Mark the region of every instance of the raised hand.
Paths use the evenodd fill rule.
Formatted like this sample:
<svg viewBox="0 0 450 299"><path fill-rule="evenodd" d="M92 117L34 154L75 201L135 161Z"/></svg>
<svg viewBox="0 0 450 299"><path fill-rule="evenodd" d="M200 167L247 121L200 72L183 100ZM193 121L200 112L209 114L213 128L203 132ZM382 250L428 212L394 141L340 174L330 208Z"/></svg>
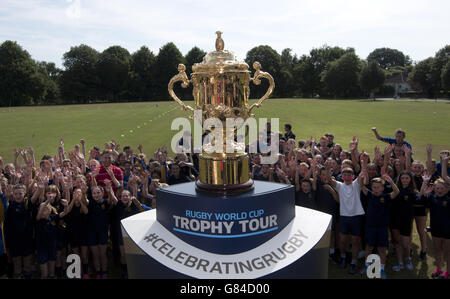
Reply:
<svg viewBox="0 0 450 299"><path fill-rule="evenodd" d="M427 196L427 197L431 194L434 189L434 185L427 185L424 189L423 191L425 196Z"/></svg>
<svg viewBox="0 0 450 299"><path fill-rule="evenodd" d="M63 206L66 207L68 206L68 201L65 199L61 199L60 201Z"/></svg>
<svg viewBox="0 0 450 299"><path fill-rule="evenodd" d="M62 179L64 175L60 169L58 169L55 171L55 175L58 179Z"/></svg>
<svg viewBox="0 0 450 299"><path fill-rule="evenodd" d="M7 198L11 198L13 195L13 186L11 185L7 185L5 191L5 197Z"/></svg>
<svg viewBox="0 0 450 299"><path fill-rule="evenodd" d="M426 148L426 152L429 154L433 153L432 152L432 144L427 144Z"/></svg>
<svg viewBox="0 0 450 299"><path fill-rule="evenodd" d="M38 179L38 188L43 189L48 185L49 181L49 177L47 176L43 173L42 173L40 177Z"/></svg>
<svg viewBox="0 0 450 299"><path fill-rule="evenodd" d="M73 186L72 177L70 176L63 178L63 188L66 192L67 191L73 188Z"/></svg>
<svg viewBox="0 0 450 299"><path fill-rule="evenodd" d="M382 175L382 179L386 181L386 182L393 183L392 178L386 173Z"/></svg>
<svg viewBox="0 0 450 299"><path fill-rule="evenodd" d="M295 167L296 163L297 164L294 157L292 156L291 155L288 162L288 166L291 167Z"/></svg>
<svg viewBox="0 0 450 299"><path fill-rule="evenodd" d="M376 158L377 158L381 157L381 153L379 148L377 145L374 149L374 153Z"/></svg>
<svg viewBox="0 0 450 299"><path fill-rule="evenodd" d="M384 154L386 155L390 154L393 150L393 149L392 145L387 145L389 146L386 146L384 150Z"/></svg>
<svg viewBox="0 0 450 299"><path fill-rule="evenodd" d="M88 187L86 183L86 182L83 181L81 184L81 189L83 193L86 193L88 189Z"/></svg>
<svg viewBox="0 0 450 299"><path fill-rule="evenodd" d="M360 156L360 161L363 162L368 163L369 159L369 155L365 152L363 151Z"/></svg>
<svg viewBox="0 0 450 299"><path fill-rule="evenodd" d="M430 181L431 177L431 176L428 171L429 170L424 170L422 177L422 178L424 182L424 183L428 183Z"/></svg>
<svg viewBox="0 0 450 299"><path fill-rule="evenodd" d="M140 144L138 145L138 149L142 154L143 148L142 144Z"/></svg>
<svg viewBox="0 0 450 299"><path fill-rule="evenodd" d="M405 154L405 156L410 156L411 152L411 150L405 143L402 147L403 150Z"/></svg>
<svg viewBox="0 0 450 299"><path fill-rule="evenodd" d="M111 167L106 167L105 169L108 174L111 178L114 178L114 173Z"/></svg>
<svg viewBox="0 0 450 299"><path fill-rule="evenodd" d="M94 179L99 173L99 169L96 169L91 171L91 175Z"/></svg>
<svg viewBox="0 0 450 299"><path fill-rule="evenodd" d="M440 154L440 158L443 164L444 163L445 163L449 160L450 156L446 153L442 153ZM1 156L0 158L1 160ZM1 169L1 165L0 167Z"/></svg>
<svg viewBox="0 0 450 299"><path fill-rule="evenodd" d="M311 164L311 168L317 169L316 168L318 167L318 163L316 159L311 159L310 164Z"/></svg>
<svg viewBox="0 0 450 299"><path fill-rule="evenodd" d="M107 192L111 192L112 191L112 187L111 183L112 183L109 179L105 179L104 181L105 187L105 189Z"/></svg>

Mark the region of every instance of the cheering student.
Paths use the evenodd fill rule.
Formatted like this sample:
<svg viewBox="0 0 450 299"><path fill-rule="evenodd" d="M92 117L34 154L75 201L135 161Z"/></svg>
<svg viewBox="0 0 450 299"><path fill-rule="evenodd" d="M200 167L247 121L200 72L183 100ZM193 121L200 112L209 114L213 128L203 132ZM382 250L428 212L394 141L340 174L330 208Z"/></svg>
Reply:
<svg viewBox="0 0 450 299"><path fill-rule="evenodd" d="M298 174L296 177L296 197L295 204L303 207L318 210L315 197L315 192L312 188L312 182L308 179L302 179L299 183L298 178Z"/></svg>
<svg viewBox="0 0 450 299"><path fill-rule="evenodd" d="M106 193L108 196L104 198L105 190L100 186L96 186L91 189L91 199L82 199L86 201L84 203L88 208L88 243L92 256L97 279L107 279L107 268L108 262L106 253L108 240L108 211L113 204L110 202L114 201L115 197L112 190L111 183L106 180L104 182L107 187Z"/></svg>
<svg viewBox="0 0 450 299"><path fill-rule="evenodd" d="M139 202L136 197L131 195L130 191L124 190L121 194L121 198L117 201L117 209L118 217L119 221L126 218L138 213L142 212L146 210L150 210L151 208ZM125 279L128 275L127 266L125 256L125 252L122 233L120 229L118 237L120 246L122 272L121 277Z"/></svg>
<svg viewBox="0 0 450 299"><path fill-rule="evenodd" d="M418 197L414 205L414 220L416 223L416 228L419 235L419 239L421 244L421 249L419 257L421 260L425 260L427 252L427 248L426 233L425 231L427 219L426 204L422 197ZM416 186L422 186L423 180L422 175L423 177L425 171L423 163L419 161L414 161L411 166L411 170L413 174L414 182Z"/></svg>
<svg viewBox="0 0 450 299"><path fill-rule="evenodd" d="M13 272L14 278L19 278L32 279L32 254L34 253L33 234L32 207L26 195L27 188L21 184L13 186L10 184L5 192L5 196L9 203L4 226L6 246L13 263Z"/></svg>
<svg viewBox="0 0 450 299"><path fill-rule="evenodd" d="M76 188L73 193L73 198L69 205L69 214L67 215L67 219L69 230L69 243L73 253L81 256L82 268L82 277L85 279L89 279L88 266L88 208L83 198L86 198L87 186L84 185L80 188Z"/></svg>
<svg viewBox="0 0 450 299"><path fill-rule="evenodd" d="M295 135L292 131L292 127L291 124L285 124L284 128L285 132L283 139L286 141L290 140L288 139L294 139L295 141L296 137Z"/></svg>
<svg viewBox="0 0 450 299"><path fill-rule="evenodd" d="M6 217L6 212L8 207L8 203L3 192L3 189L7 186L7 182L2 181L1 179L0 186L0 276L2 276L6 273L7 269L7 259L6 248L3 240L4 234L4 221ZM0 162L2 158L0 156Z"/></svg>
<svg viewBox="0 0 450 299"><path fill-rule="evenodd" d="M356 274L357 270L357 261L360 244L359 243L359 239L361 235L362 223L362 218L365 213L362 206L360 196L361 190L361 186L367 184L367 177L366 173L367 169L368 155L363 152L360 157L362 166L362 171L359 176L355 179L355 175L353 169L348 167L342 170L342 176L343 182L339 182L334 179L329 171L327 172L328 180L331 186L337 190L339 196L340 210L339 228L341 244L340 248L341 256L341 262L340 267L344 269L346 268L346 252L348 247L348 243L350 240L352 247L352 260L350 265L349 274Z"/></svg>
<svg viewBox="0 0 450 299"><path fill-rule="evenodd" d="M60 199L59 201L64 208L64 211L60 213L58 211L52 204L58 195L55 191L56 186L52 185L47 187L46 192L46 200L40 204L38 213L36 219L37 221L36 234L37 261L40 266L41 274L41 278L45 279L49 277L51 278L55 278L55 269L57 250L58 225L61 218L63 218L68 212L68 203L66 199Z"/></svg>
<svg viewBox="0 0 450 299"><path fill-rule="evenodd" d="M362 190L367 197L366 224L365 237L366 235L366 246L365 255L366 259L375 247L377 247L381 262L381 278L386 279L385 267L386 261L386 250L389 245L388 235L389 215L389 204L391 200L395 199L399 192L397 187L389 175L385 174L382 178L373 178L371 181L371 191L363 185ZM393 189L392 193L382 193L385 189L385 181L389 182ZM366 262L360 274L365 274L370 263Z"/></svg>
<svg viewBox="0 0 450 299"><path fill-rule="evenodd" d="M400 147L404 145L405 145L411 149L412 149L412 146L406 141L403 139L407 136L406 135L405 131L401 129L397 129L395 132L395 138L387 137L381 137L378 133L376 127L373 127L372 130L375 135L375 137L379 140L390 144L394 144Z"/></svg>
<svg viewBox="0 0 450 299"><path fill-rule="evenodd" d="M328 169L323 166L318 166L317 171L313 171L313 181L312 185L314 190L316 190L316 202L318 210L328 214L332 215L332 221L330 243L330 259L337 264L338 260L335 250L339 243L338 225L339 219L339 197L337 193L330 185L327 176Z"/></svg>
<svg viewBox="0 0 450 299"><path fill-rule="evenodd" d="M435 257L436 268L432 275L432 278L437 278L441 277L445 279L449 279L450 263L450 199L448 193L448 187L443 179L439 179L434 182L434 185L429 185L430 176L426 175L423 178L423 182L421 190L421 194L424 194L427 200L427 206L430 212L430 220L431 232ZM447 270L443 273L442 269L444 259L447 263Z"/></svg>
<svg viewBox="0 0 450 299"><path fill-rule="evenodd" d="M406 269L412 271L414 268L410 254L411 243L412 223L414 216L414 204L420 195L416 188L412 174L408 171L405 170L400 173L397 179L396 185L398 186L400 192L396 198L391 201L390 212L390 227L392 230L392 236L395 246L397 258L397 263L392 267L393 271L398 272L404 269L403 261L406 260Z"/></svg>
<svg viewBox="0 0 450 299"><path fill-rule="evenodd" d="M122 170L118 167L113 165L114 157L112 149L105 149L101 155L101 166L97 168L93 171L97 184L104 189L106 188L105 181L111 182L111 186L114 193L121 189L123 185L123 174ZM116 222L114 218L115 213L114 211L114 207L112 207L112 211L108 215L110 235L112 236L117 236L117 226L112 224ZM112 237L111 240L112 250L114 258L117 259L120 257L120 253L118 241L115 237ZM128 146L124 146L124 152L126 152L128 159L131 159L133 150ZM104 195L104 199L107 200L109 196L105 191Z"/></svg>

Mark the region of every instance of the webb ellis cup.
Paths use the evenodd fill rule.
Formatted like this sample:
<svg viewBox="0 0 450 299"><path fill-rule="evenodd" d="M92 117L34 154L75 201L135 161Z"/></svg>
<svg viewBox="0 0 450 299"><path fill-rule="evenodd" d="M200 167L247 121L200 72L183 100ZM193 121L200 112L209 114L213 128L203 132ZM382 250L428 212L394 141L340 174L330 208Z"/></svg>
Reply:
<svg viewBox="0 0 450 299"><path fill-rule="evenodd" d="M193 88L193 95L195 102L195 109L202 110L202 118L201 123L207 119L212 118L218 118L222 125L222 140L214 137L204 142L199 159L199 179L196 183L197 190L212 193L225 195L242 193L253 189L253 182L249 175L249 158L245 150L245 142L237 142L235 138L235 126L227 129L227 119L235 119L240 118L244 120L254 115L250 113L253 108L261 106L262 102L270 96L275 86L273 78L269 73L261 71L261 66L259 62L254 62L253 67L256 71L251 79L248 63L238 61L232 52L224 49L224 42L221 37L221 32L217 30L216 50L207 54L201 63L197 63L192 66L191 80L185 73L186 67L182 64L177 65L179 73L172 78L168 85L168 91L172 98L186 110L194 111L194 108L183 103L173 91L173 85L180 80L184 89L192 82ZM269 87L265 95L250 107L248 103L250 92L249 84L251 80L256 86L261 83L260 78L266 78L269 82ZM216 142L222 142L222 152L214 151L217 146Z"/></svg>

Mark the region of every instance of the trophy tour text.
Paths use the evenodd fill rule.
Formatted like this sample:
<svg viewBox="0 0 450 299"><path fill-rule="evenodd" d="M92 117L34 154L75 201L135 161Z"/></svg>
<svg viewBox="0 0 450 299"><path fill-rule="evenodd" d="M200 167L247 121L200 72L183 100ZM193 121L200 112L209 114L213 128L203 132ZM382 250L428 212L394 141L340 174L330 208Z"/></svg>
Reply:
<svg viewBox="0 0 450 299"><path fill-rule="evenodd" d="M173 215L174 223L174 229L178 231L187 232L195 232L203 234L219 235L244 234L266 231L271 231L277 228L277 215L264 215L264 209L258 209L260 210L242 211L243 212L229 213L206 212L198 211L186 210L184 216Z"/></svg>

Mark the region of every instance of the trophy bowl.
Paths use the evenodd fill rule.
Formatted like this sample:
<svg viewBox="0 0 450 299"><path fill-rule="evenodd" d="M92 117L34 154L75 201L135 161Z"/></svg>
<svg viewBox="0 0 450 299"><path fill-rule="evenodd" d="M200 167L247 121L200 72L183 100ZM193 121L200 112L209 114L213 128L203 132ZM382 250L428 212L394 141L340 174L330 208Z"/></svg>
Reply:
<svg viewBox="0 0 450 299"><path fill-rule="evenodd" d="M216 127L211 134L211 138L202 143L202 151L199 157L199 178L196 183L197 191L226 195L238 194L249 191L253 188L253 182L249 174L249 158L245 150L245 142L236 142L236 127L227 127L227 120L234 120L240 118L244 120L254 116L251 112L255 107L259 108L264 100L270 96L275 86L273 78L269 73L261 71L261 66L259 62L254 62L253 67L255 71L253 78L251 77L248 64L237 60L235 55L230 51L224 49L224 42L221 36L222 32L217 31L216 50L207 54L201 63L197 63L192 66L191 80L185 73L186 68L182 63L178 67L178 74L171 79L168 85L169 95L186 110L194 111L201 110L201 119L195 119L202 123L208 119L219 119L221 126ZM253 105L249 106L248 101L250 93L249 83L253 82L256 86L260 84L263 77L269 81L269 87L264 96ZM176 82L181 82L184 89L192 83L195 108L183 103L172 90Z"/></svg>

